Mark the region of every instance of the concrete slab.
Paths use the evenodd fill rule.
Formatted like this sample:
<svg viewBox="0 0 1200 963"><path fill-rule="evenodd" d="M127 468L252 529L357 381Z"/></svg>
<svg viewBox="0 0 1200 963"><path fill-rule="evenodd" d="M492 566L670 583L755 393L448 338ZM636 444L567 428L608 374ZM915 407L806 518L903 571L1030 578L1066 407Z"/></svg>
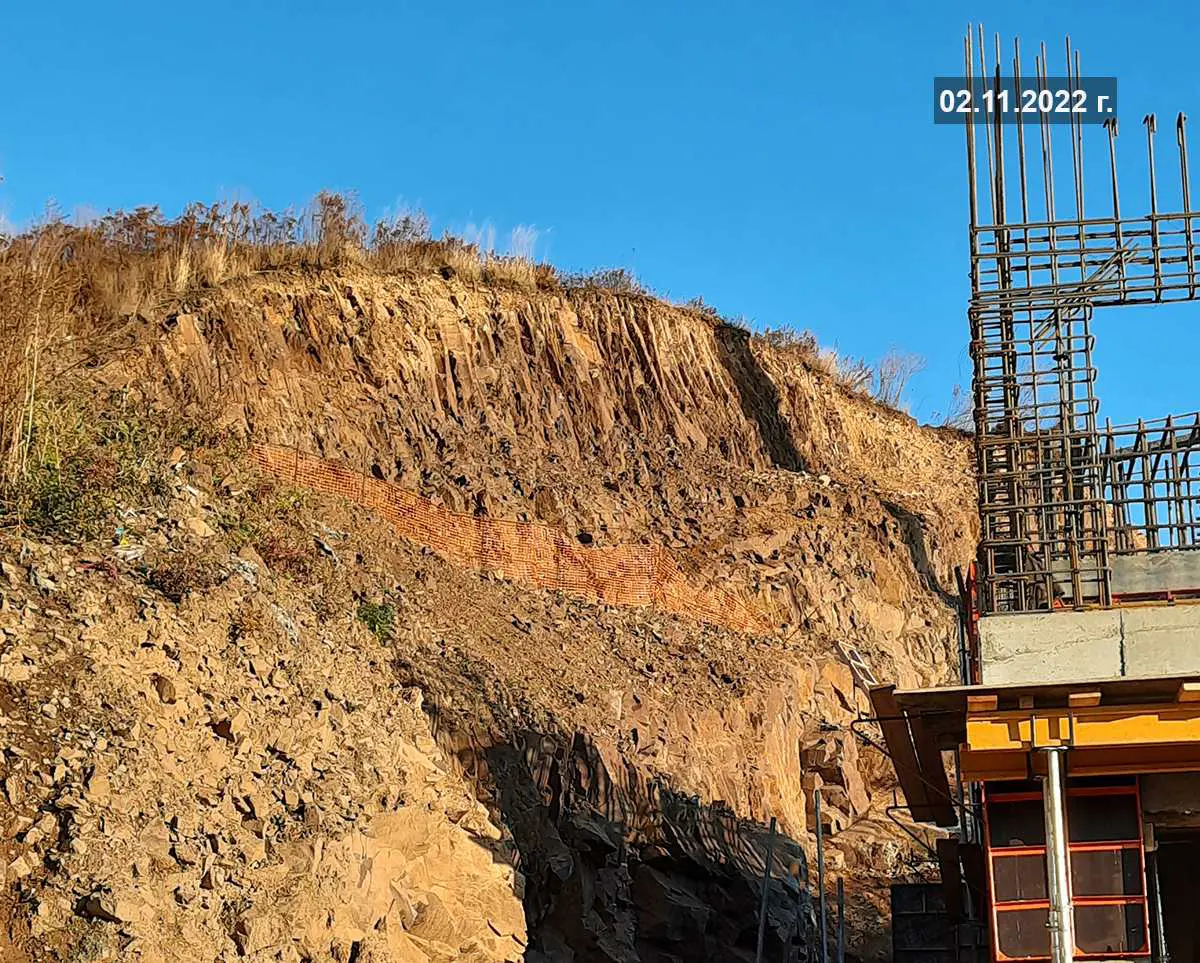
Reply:
<svg viewBox="0 0 1200 963"><path fill-rule="evenodd" d="M1113 678L1123 675L1121 615L1116 609L1084 612L1058 611L1053 613L990 616L980 620L981 663L982 681L985 685L1030 684L1092 678Z"/></svg>
<svg viewBox="0 0 1200 963"><path fill-rule="evenodd" d="M1132 677L1147 677L1200 672L1200 605L1190 604L1121 608L1123 642L1125 655L1125 675Z"/></svg>

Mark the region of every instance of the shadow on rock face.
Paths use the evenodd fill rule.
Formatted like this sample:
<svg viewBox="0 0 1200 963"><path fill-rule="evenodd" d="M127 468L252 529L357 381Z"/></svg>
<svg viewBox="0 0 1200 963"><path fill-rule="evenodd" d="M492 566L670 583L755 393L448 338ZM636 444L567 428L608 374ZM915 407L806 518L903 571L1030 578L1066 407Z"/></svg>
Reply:
<svg viewBox="0 0 1200 963"><path fill-rule="evenodd" d="M525 959L537 963L600 961L607 963L705 963L754 960L767 834L765 826L737 818L732 812L679 795L621 763L606 764L601 751L585 735L577 734L568 746L529 732L512 744L496 745L482 751L495 807L512 833L525 883L524 902L530 942ZM796 963L810 959L814 923L803 850L789 838L776 836L763 959Z"/></svg>
<svg viewBox="0 0 1200 963"><path fill-rule="evenodd" d="M717 329L717 346L722 363L734 384L742 411L756 426L774 467L792 471L805 470L804 462L796 448L787 422L780 412L780 396L776 385L763 369L751 349L749 332L730 325L724 325Z"/></svg>

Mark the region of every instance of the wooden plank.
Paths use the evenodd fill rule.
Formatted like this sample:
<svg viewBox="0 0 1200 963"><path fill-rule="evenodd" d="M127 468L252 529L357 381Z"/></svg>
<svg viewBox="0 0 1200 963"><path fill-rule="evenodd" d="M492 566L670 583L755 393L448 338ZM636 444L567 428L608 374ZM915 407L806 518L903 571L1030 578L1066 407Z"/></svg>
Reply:
<svg viewBox="0 0 1200 963"><path fill-rule="evenodd" d="M1179 687L1177 694L1177 701L1182 702L1196 702L1200 701L1200 682L1184 682Z"/></svg>
<svg viewBox="0 0 1200 963"><path fill-rule="evenodd" d="M904 796L914 820L924 822L931 818L928 796L922 779L914 745L908 724L895 702L895 685L885 685L870 689L870 697L875 714L880 724L890 757Z"/></svg>
<svg viewBox="0 0 1200 963"><path fill-rule="evenodd" d="M1073 708L1094 707L1100 705L1102 700L1102 693L1096 690L1069 693L1068 698L1068 705Z"/></svg>
<svg viewBox="0 0 1200 963"><path fill-rule="evenodd" d="M1073 776L1120 775L1189 772L1200 771L1200 742L1184 745L1123 747L1117 748L1076 748L1071 751L1070 769ZM965 750L960 756L963 778L968 781L1017 780L1028 778L1032 758L1028 752L1018 750L1011 752L995 752L973 753ZM1040 754L1034 753L1032 763L1035 776L1044 768Z"/></svg>
<svg viewBox="0 0 1200 963"><path fill-rule="evenodd" d="M969 895L974 904L974 913L977 918L982 917L986 910L987 885L986 874L986 862L982 845L976 843L960 844L960 860Z"/></svg>
<svg viewBox="0 0 1200 963"><path fill-rule="evenodd" d="M940 870L943 893L946 906L947 915L952 923L957 923L965 919L962 879L959 854L959 840L952 838L939 838L936 842L936 853Z"/></svg>
<svg viewBox="0 0 1200 963"><path fill-rule="evenodd" d="M1084 690L1102 692L1102 705L1120 705L1174 701L1181 684L1200 683L1200 672L1156 678L1124 678L1107 680L1085 679L1067 683L1011 684L992 686L965 686L896 691L895 696L897 704L908 712L918 711L922 713L941 712L951 715L965 713L968 698L973 695L996 694L1004 705L1015 705L1020 696L1036 696L1038 703L1043 706L1066 705L1070 692Z"/></svg>
<svg viewBox="0 0 1200 963"><path fill-rule="evenodd" d="M918 762L919 770L929 802L930 819L938 825L944 827L957 825L958 819L953 803L943 757L932 730L923 724L920 716L909 716L909 723Z"/></svg>
<svg viewBox="0 0 1200 963"><path fill-rule="evenodd" d="M993 693L987 693L989 694L967 695L967 713L995 711L998 708L999 698L997 694Z"/></svg>

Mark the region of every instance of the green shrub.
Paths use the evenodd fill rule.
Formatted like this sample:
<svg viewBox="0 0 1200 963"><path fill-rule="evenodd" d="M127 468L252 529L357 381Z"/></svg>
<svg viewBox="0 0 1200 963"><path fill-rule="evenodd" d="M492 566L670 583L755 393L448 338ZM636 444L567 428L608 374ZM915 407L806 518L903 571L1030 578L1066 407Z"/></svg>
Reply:
<svg viewBox="0 0 1200 963"><path fill-rule="evenodd" d="M359 605L357 615L360 621L382 642L387 642L391 640L394 634L395 608L388 602L376 603L364 599Z"/></svg>
<svg viewBox="0 0 1200 963"><path fill-rule="evenodd" d="M168 450L187 433L179 426L124 407L119 397L94 412L72 402L39 406L31 424L22 469L0 487L0 523L19 526L43 536L83 539L96 537L109 528L118 508L130 505L141 507L161 501L169 492Z"/></svg>

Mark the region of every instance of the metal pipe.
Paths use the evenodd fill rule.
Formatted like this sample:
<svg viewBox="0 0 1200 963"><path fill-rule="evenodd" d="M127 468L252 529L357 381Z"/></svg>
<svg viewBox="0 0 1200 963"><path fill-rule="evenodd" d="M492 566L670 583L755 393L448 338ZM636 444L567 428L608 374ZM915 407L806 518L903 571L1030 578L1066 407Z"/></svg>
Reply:
<svg viewBox="0 0 1200 963"><path fill-rule="evenodd" d="M1158 853L1157 845L1153 848L1147 848L1145 853L1148 895L1150 902L1152 929L1152 963L1169 963L1170 958L1165 939L1157 857Z"/></svg>
<svg viewBox="0 0 1200 963"><path fill-rule="evenodd" d="M838 910L837 925L837 948L836 963L845 963L846 936L845 915L844 879L840 877L837 882L837 906Z"/></svg>
<svg viewBox="0 0 1200 963"><path fill-rule="evenodd" d="M1063 761L1067 750L1063 747L1053 747L1042 750L1048 770L1043 780L1043 794L1046 842L1048 894L1050 903L1048 924L1051 934L1053 963L1072 963L1075 945L1073 911L1070 884L1070 860L1066 832Z"/></svg>
<svg viewBox="0 0 1200 963"><path fill-rule="evenodd" d="M761 892L758 933L755 963L762 963L767 915L770 882L772 875L772 869L777 820L773 815L770 821L764 865L764 871Z"/></svg>
<svg viewBox="0 0 1200 963"><path fill-rule="evenodd" d="M816 823L816 835L818 866L819 909L820 947L820 963L829 963L828 954L827 923L827 901L825 887L825 872L823 834L823 829L821 817L821 791L817 787L814 791L814 803Z"/></svg>

